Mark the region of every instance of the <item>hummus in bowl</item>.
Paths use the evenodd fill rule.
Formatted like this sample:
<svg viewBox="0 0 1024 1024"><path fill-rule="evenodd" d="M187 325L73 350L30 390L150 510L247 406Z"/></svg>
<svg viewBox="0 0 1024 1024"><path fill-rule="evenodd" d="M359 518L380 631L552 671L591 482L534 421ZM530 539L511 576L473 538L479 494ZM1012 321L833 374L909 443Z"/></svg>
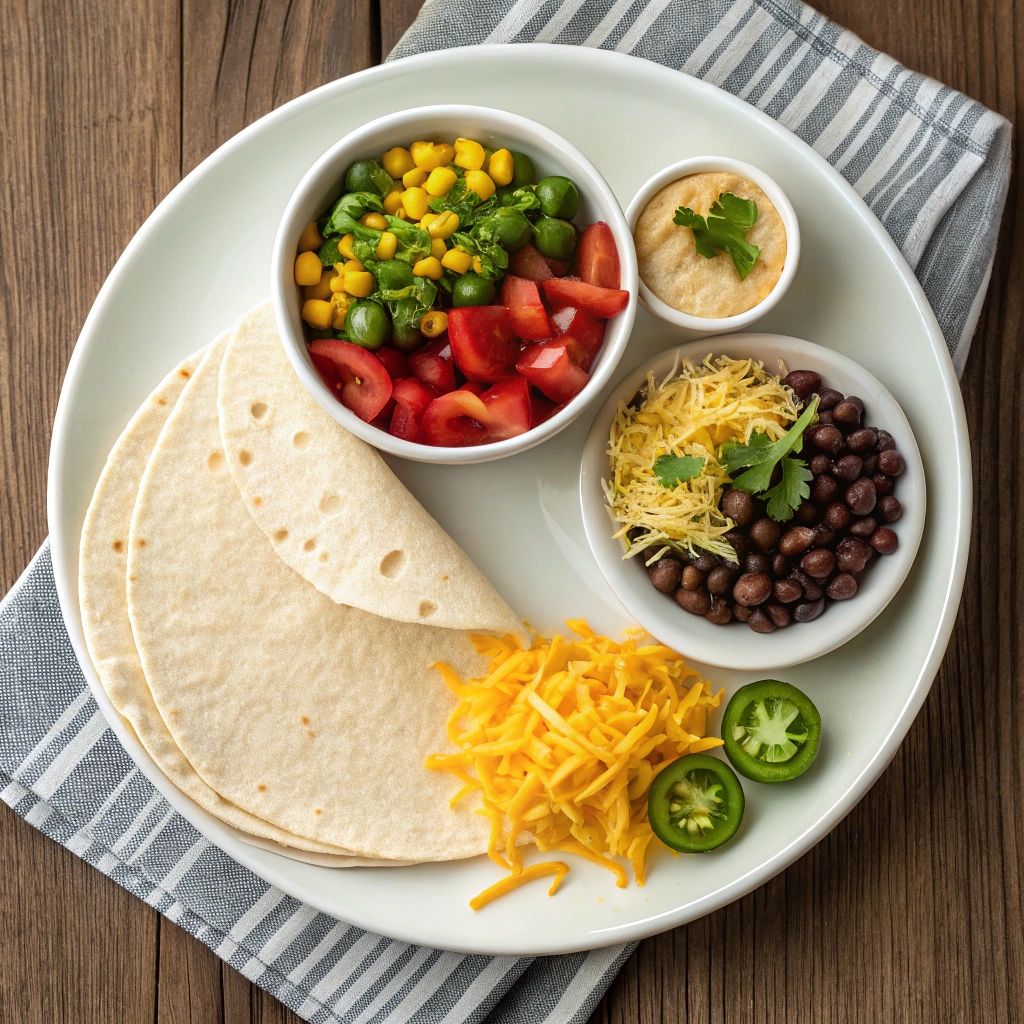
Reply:
<svg viewBox="0 0 1024 1024"><path fill-rule="evenodd" d="M639 191L626 214L633 235L638 260L640 300L650 312L669 322L707 334L738 330L765 314L783 295L795 273L800 247L798 226L793 208L777 185L756 167L726 158L709 157L686 160L662 170Z"/></svg>

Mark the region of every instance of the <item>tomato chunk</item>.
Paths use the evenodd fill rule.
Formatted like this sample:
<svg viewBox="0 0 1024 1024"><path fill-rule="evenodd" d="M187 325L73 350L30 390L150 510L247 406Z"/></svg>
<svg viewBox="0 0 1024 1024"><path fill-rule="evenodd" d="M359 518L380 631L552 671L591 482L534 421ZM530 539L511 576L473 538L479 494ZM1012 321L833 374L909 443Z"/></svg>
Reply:
<svg viewBox="0 0 1024 1024"><path fill-rule="evenodd" d="M504 280L501 296L502 304L508 308L513 328L520 339L531 341L544 340L552 336L552 328L536 282L508 274Z"/></svg>
<svg viewBox="0 0 1024 1024"><path fill-rule="evenodd" d="M413 376L406 354L394 348L388 347L382 347L373 354L383 363L393 381Z"/></svg>
<svg viewBox="0 0 1024 1024"><path fill-rule="evenodd" d="M554 259L550 257L544 257L547 264L554 277L564 277L569 273L570 265L568 262Z"/></svg>
<svg viewBox="0 0 1024 1024"><path fill-rule="evenodd" d="M391 378L381 361L372 353L361 347L342 340L322 339L310 343L308 352L321 377L342 404L368 423L374 420L384 409L392 395L393 386Z"/></svg>
<svg viewBox="0 0 1024 1024"><path fill-rule="evenodd" d="M589 225L584 231L578 243L576 253L578 274L581 280L588 284L603 288L616 289L620 288L620 264L616 245L610 227L604 222L599 221Z"/></svg>
<svg viewBox="0 0 1024 1024"><path fill-rule="evenodd" d="M527 244L510 256L508 272L518 277L537 282L541 282L555 276L552 271L545 257L531 244Z"/></svg>
<svg viewBox="0 0 1024 1024"><path fill-rule="evenodd" d="M435 341L423 346L408 356L408 361L411 372L414 377L431 388L439 395L452 391L456 387L454 358L451 347L447 339L442 337Z"/></svg>
<svg viewBox="0 0 1024 1024"><path fill-rule="evenodd" d="M573 359L568 346L564 341L556 340L528 345L517 363L517 371L553 402L561 404L569 401L583 389L589 380L589 375Z"/></svg>
<svg viewBox="0 0 1024 1024"><path fill-rule="evenodd" d="M422 443L422 433L421 422L426 409L437 396L433 390L416 378L407 378L393 382L393 397L395 408L391 419L389 433L399 438L418 443Z"/></svg>
<svg viewBox="0 0 1024 1024"><path fill-rule="evenodd" d="M448 336L456 364L468 380L491 383L515 376L515 363L521 349L508 309L504 306L470 306L450 309L448 323Z"/></svg>
<svg viewBox="0 0 1024 1024"><path fill-rule="evenodd" d="M446 447L459 447L486 444L510 438L526 432L531 427L531 407L528 383L524 378L518 376L495 384L477 396L465 387L434 399L423 415L422 423L423 437L426 443Z"/></svg>
<svg viewBox="0 0 1024 1024"><path fill-rule="evenodd" d="M578 280L553 278L543 282L542 286L546 296L553 306L558 307L571 305L588 311L601 318L608 318L622 311L629 302L629 294L626 290L605 288L592 285Z"/></svg>
<svg viewBox="0 0 1024 1024"><path fill-rule="evenodd" d="M557 404L535 390L531 389L531 429L535 428L550 418L563 407Z"/></svg>
<svg viewBox="0 0 1024 1024"><path fill-rule="evenodd" d="M605 332L605 323L590 312L570 306L566 306L556 311L550 318L555 331L556 339L567 343L572 359L584 370L589 372L592 364L602 345Z"/></svg>

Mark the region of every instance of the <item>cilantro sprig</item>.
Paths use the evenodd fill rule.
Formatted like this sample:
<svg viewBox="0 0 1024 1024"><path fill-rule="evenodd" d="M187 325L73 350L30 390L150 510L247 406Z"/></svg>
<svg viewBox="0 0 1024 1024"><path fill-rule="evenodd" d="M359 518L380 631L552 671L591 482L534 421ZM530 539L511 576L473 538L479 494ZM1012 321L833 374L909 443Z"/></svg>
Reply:
<svg viewBox="0 0 1024 1024"><path fill-rule="evenodd" d="M768 515L778 522L788 521L804 499L810 496L809 482L814 478L805 461L792 457L802 449L804 431L815 419L819 398L814 395L796 422L783 437L773 442L763 432L753 432L749 444L729 442L723 446L720 457L723 468L733 477L732 486L753 495L760 495L766 499ZM771 480L777 464L781 470L781 479L772 487ZM735 475L742 468L745 472Z"/></svg>
<svg viewBox="0 0 1024 1024"><path fill-rule="evenodd" d="M670 488L696 477L704 470L705 460L699 457L687 455L677 456L670 454L665 454L654 460L653 469L662 486Z"/></svg>
<svg viewBox="0 0 1024 1024"><path fill-rule="evenodd" d="M711 207L706 218L696 214L691 208L680 206L675 213L672 220L677 225L692 228L696 249L699 254L710 259L715 257L719 250L729 254L741 281L749 274L760 254L759 247L746 241L746 233L758 220L757 206L753 200L743 199L731 193L722 193Z"/></svg>

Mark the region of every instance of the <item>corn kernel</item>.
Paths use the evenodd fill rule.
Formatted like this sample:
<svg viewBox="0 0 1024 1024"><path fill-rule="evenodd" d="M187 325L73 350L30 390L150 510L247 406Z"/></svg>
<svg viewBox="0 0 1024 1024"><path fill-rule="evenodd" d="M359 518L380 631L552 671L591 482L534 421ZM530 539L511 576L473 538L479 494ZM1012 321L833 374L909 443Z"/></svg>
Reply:
<svg viewBox="0 0 1024 1024"><path fill-rule="evenodd" d="M428 211L429 196L423 188L416 187L405 190L402 194L402 205L412 219L419 221Z"/></svg>
<svg viewBox="0 0 1024 1024"><path fill-rule="evenodd" d="M311 299L328 300L331 294L331 283L338 275L336 271L332 269L323 269L319 282L315 285L303 287L303 295L304 299Z"/></svg>
<svg viewBox="0 0 1024 1024"><path fill-rule="evenodd" d="M430 223L420 225L427 228L429 234L432 239L449 239L453 233L458 230L460 222L458 214L453 211L444 211L433 219Z"/></svg>
<svg viewBox="0 0 1024 1024"><path fill-rule="evenodd" d="M469 253L457 248L448 251L441 260L443 267L458 274L466 273L470 268L472 264L472 258Z"/></svg>
<svg viewBox="0 0 1024 1024"><path fill-rule="evenodd" d="M438 219L439 215L432 212L427 212L422 218L417 226L428 231L431 224Z"/></svg>
<svg viewBox="0 0 1024 1024"><path fill-rule="evenodd" d="M368 212L359 219L359 223L367 227L377 230L386 230L388 223L383 215L375 212Z"/></svg>
<svg viewBox="0 0 1024 1024"><path fill-rule="evenodd" d="M372 294L376 289L376 282L373 274L365 271L347 271L344 275L345 285L345 291L349 294L356 297L366 297Z"/></svg>
<svg viewBox="0 0 1024 1024"><path fill-rule="evenodd" d="M333 312L331 303L321 300L311 299L304 302L301 314L302 318L313 327L319 329L324 329L331 325Z"/></svg>
<svg viewBox="0 0 1024 1024"><path fill-rule="evenodd" d="M427 192L436 197L442 197L448 194L458 179L456 173L447 167L439 167L431 171L424 186Z"/></svg>
<svg viewBox="0 0 1024 1024"><path fill-rule="evenodd" d="M428 177L428 172L418 167L416 167L402 175L402 183L405 188L420 187L425 183Z"/></svg>
<svg viewBox="0 0 1024 1024"><path fill-rule="evenodd" d="M294 278L297 285L304 286L312 286L319 283L322 270L322 264L316 252L306 251L296 258L294 269Z"/></svg>
<svg viewBox="0 0 1024 1024"><path fill-rule="evenodd" d="M450 145L446 143L440 143L435 145L435 150L441 159L441 166L445 166L453 162L455 154L454 148Z"/></svg>
<svg viewBox="0 0 1024 1024"><path fill-rule="evenodd" d="M467 172L465 176L466 186L467 190L476 193L484 201L488 200L495 192L495 185L491 178L483 171L477 170Z"/></svg>
<svg viewBox="0 0 1024 1024"><path fill-rule="evenodd" d="M438 310L433 310L426 313L421 319L419 325L421 333L430 338L439 337L447 328L448 317L445 312Z"/></svg>
<svg viewBox="0 0 1024 1024"><path fill-rule="evenodd" d="M454 151L454 164L466 170L480 170L483 166L485 155L483 145L471 139L459 138L455 140Z"/></svg>
<svg viewBox="0 0 1024 1024"><path fill-rule="evenodd" d="M397 236L393 233L385 230L382 234L376 250L376 255L378 259L385 260L389 260L393 259L397 248Z"/></svg>
<svg viewBox="0 0 1024 1024"><path fill-rule="evenodd" d="M351 300L349 296L342 291L333 295L330 303L332 311L332 319L331 326L336 330L343 330L345 325L345 320L347 312L351 305Z"/></svg>
<svg viewBox="0 0 1024 1024"><path fill-rule="evenodd" d="M400 178L415 167L415 163L409 151L401 147L394 147L383 155L382 162L383 167L392 178Z"/></svg>
<svg viewBox="0 0 1024 1024"><path fill-rule="evenodd" d="M488 164L488 173L493 182L500 187L507 185L511 182L514 175L514 161L509 149L500 149L493 153Z"/></svg>
<svg viewBox="0 0 1024 1024"><path fill-rule="evenodd" d="M316 222L312 220L303 231L298 242L297 251L301 253L313 250L318 250L323 244L323 240L317 228Z"/></svg>
<svg viewBox="0 0 1024 1024"><path fill-rule="evenodd" d="M354 259L355 257L352 247L354 240L354 234L350 233L343 236L338 242L338 252L348 259Z"/></svg>
<svg viewBox="0 0 1024 1024"><path fill-rule="evenodd" d="M357 259L352 259L343 264L340 273L343 274L350 272L361 272L365 269L362 263Z"/></svg>
<svg viewBox="0 0 1024 1024"><path fill-rule="evenodd" d="M472 258L472 268L475 273L481 274L483 270L482 260L480 256L474 255Z"/></svg>
<svg viewBox="0 0 1024 1024"><path fill-rule="evenodd" d="M383 207L386 213L397 217L399 209L402 209L402 191L401 190L389 193L383 200Z"/></svg>
<svg viewBox="0 0 1024 1024"><path fill-rule="evenodd" d="M411 155L417 167L429 173L436 168L443 166L451 160L449 156L446 160L445 148L451 151L451 147L442 147L436 146L431 142L418 141L413 143L410 149Z"/></svg>
<svg viewBox="0 0 1024 1024"><path fill-rule="evenodd" d="M431 255L440 260L446 254L447 248L443 239L432 239L431 244Z"/></svg>
<svg viewBox="0 0 1024 1024"><path fill-rule="evenodd" d="M330 279L330 290L333 296L344 292L344 277L343 273L336 271L334 276Z"/></svg>
<svg viewBox="0 0 1024 1024"><path fill-rule="evenodd" d="M443 268L438 258L432 256L419 260L413 267L413 275L421 277L426 277L435 280L439 280L443 275Z"/></svg>

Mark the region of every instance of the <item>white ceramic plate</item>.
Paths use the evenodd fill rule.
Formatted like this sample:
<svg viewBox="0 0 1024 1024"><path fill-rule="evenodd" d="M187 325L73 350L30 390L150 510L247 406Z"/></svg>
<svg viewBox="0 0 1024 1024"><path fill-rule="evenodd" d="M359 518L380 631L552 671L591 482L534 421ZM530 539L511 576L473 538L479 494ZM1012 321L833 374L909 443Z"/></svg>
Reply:
<svg viewBox="0 0 1024 1024"><path fill-rule="evenodd" d="M845 182L803 143L750 106L687 76L638 59L593 49L515 45L441 52L375 68L321 88L277 110L232 139L178 185L133 239L97 297L68 368L53 433L48 498L54 570L69 633L97 699L125 748L177 809L228 853L292 895L351 923L409 941L480 953L547 954L616 943L661 931L708 913L756 887L808 850L855 805L891 758L926 696L950 635L963 582L970 514L969 450L962 404L949 357L925 297L890 239ZM488 861L332 872L250 847L171 788L113 713L89 665L76 596L80 528L104 459L122 427L167 370L270 294L270 250L285 204L303 174L334 141L367 120L412 105L463 101L471 81L474 102L508 109L545 124L583 151L605 176L623 207L657 168L701 152L729 155L762 166L792 198L803 230L803 260L793 287L759 327L833 347L862 363L894 393L915 431L931 486L925 535L915 567L895 600L871 627L836 652L786 673L813 697L823 716L824 736L816 764L799 781L770 788L747 784L747 815L737 838L711 856L674 858L665 851L653 855L646 888L617 889L604 869L578 861L555 899L535 884L474 914L465 901L498 876ZM391 461L396 472L485 572L514 608L538 627L554 627L567 617L586 616L600 632L614 634L629 624L586 549L578 496L578 466L590 419L586 416L540 447L496 463L461 467ZM688 337L640 312L622 367L629 367ZM712 670L710 676L730 690L758 675Z"/></svg>

